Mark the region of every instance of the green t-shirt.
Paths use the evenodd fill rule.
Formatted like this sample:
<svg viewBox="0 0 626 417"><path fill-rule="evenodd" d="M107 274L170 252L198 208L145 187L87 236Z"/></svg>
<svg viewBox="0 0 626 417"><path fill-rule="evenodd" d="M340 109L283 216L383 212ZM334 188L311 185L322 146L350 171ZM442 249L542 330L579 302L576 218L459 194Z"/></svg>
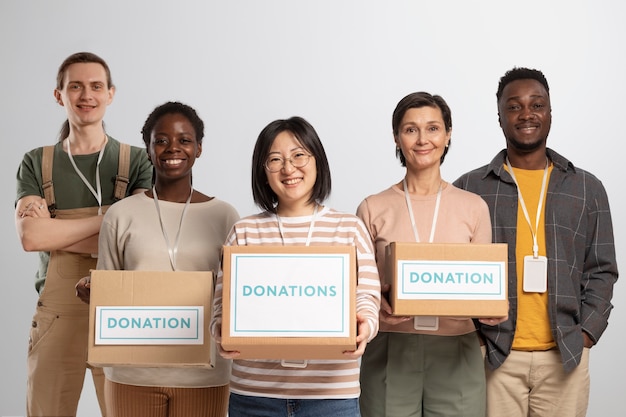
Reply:
<svg viewBox="0 0 626 417"><path fill-rule="evenodd" d="M52 176L57 210L63 210L98 206L97 200L76 172L67 154L62 147L62 142L55 144ZM24 156L17 172L16 205L18 200L26 196L33 195L44 197L41 165L43 154L43 148L39 147L27 152ZM115 178L118 173L120 142L109 136L99 166L100 179L102 194L102 205L106 206L115 202L114 194ZM132 146L130 158L129 183L126 192L127 197L137 188L150 188L152 180L152 166L144 148ZM96 171L100 152L87 155L72 155L77 166L94 190L96 190ZM40 293L45 279L49 257L49 253L41 252L39 257L40 261L35 283L36 290Z"/></svg>

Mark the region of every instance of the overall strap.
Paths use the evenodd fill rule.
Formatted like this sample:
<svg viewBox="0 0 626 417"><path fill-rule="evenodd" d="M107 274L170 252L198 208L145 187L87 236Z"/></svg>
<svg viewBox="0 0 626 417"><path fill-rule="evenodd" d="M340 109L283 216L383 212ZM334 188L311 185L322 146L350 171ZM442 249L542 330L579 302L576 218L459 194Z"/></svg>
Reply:
<svg viewBox="0 0 626 417"><path fill-rule="evenodd" d="M56 204L52 176L52 172L54 149L54 145L43 146L42 167L42 186L45 200L51 215L51 217L55 217Z"/></svg>
<svg viewBox="0 0 626 417"><path fill-rule="evenodd" d="M115 187L114 196L116 200L121 200L126 196L126 192L129 181L130 157L131 149L129 144L124 143L120 143L119 160L118 173L115 178Z"/></svg>
<svg viewBox="0 0 626 417"><path fill-rule="evenodd" d="M42 167L42 187L47 205L52 217L55 217L56 204L52 177L52 173L54 150L54 145L43 146ZM117 200L121 200L126 196L126 192L129 181L130 162L131 148L129 144L124 143L120 143L118 174L116 176L114 192L114 196Z"/></svg>

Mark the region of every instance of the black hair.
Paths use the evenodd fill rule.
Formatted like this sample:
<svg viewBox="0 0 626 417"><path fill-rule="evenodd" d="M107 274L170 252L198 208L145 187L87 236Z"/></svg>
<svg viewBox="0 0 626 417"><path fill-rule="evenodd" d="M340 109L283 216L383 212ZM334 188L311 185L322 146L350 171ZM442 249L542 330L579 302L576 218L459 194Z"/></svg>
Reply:
<svg viewBox="0 0 626 417"><path fill-rule="evenodd" d="M400 124L406 112L412 108L430 107L440 109L445 126L446 132L450 132L452 128L452 120L451 111L447 103L441 96L432 94L425 92L414 92L406 96L399 101L392 115L392 128L394 137L398 137ZM406 167L406 159L400 148L396 148L396 157L400 160L401 166ZM440 159L440 163L444 162L445 157L448 152L451 139L446 146Z"/></svg>
<svg viewBox="0 0 626 417"><path fill-rule="evenodd" d="M147 149L149 149L152 131L160 118L167 114L180 114L187 118L193 127L195 132L198 145L202 145L202 140L204 136L204 123L195 110L188 105L178 102L170 101L156 107L147 118L141 130L142 137Z"/></svg>
<svg viewBox="0 0 626 417"><path fill-rule="evenodd" d="M288 119L281 119L271 122L260 132L255 145L252 158L252 189L254 202L262 209L273 213L277 211L278 198L269 185L265 164L275 138L281 133L285 131L291 132L296 138L302 147L313 156L316 164L317 175L309 203L317 202L322 203L331 193L331 177L329 163L323 146L317 133L311 124L301 117L295 116Z"/></svg>
<svg viewBox="0 0 626 417"><path fill-rule="evenodd" d="M549 88L547 80L544 75L540 70L523 67L514 67L513 69L509 70L500 78L496 95L498 104L502 96L504 88L510 83L517 80L532 79L537 81L543 85L549 97Z"/></svg>

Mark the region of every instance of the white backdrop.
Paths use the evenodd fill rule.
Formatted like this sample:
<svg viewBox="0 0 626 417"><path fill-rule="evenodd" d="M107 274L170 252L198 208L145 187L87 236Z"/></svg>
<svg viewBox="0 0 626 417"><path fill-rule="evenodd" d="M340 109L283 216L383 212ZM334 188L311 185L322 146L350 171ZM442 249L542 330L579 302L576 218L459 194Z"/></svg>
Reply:
<svg viewBox="0 0 626 417"><path fill-rule="evenodd" d="M314 124L327 150L333 175L333 190L329 205L353 213L361 200L399 180L403 172L395 159L390 117L397 102L408 92L423 90L441 95L449 102L453 117L452 147L442 169L445 180L452 181L465 171L488 162L505 144L497 122L495 94L499 77L514 65L542 69L550 84L554 119L548 145L604 180L611 201L620 267L626 265L624 243L626 202L619 190L624 134L619 127L625 93L625 4L617 0L512 1L498 0L465 1L283 0L180 1L146 0L97 2L81 0L1 0L0 5L0 72L3 84L0 114L5 155L0 212L3 241L2 267L5 271L0 299L3 329L0 416L24 415L27 337L36 299L33 282L37 254L22 252L14 227L15 172L25 151L54 141L65 114L52 97L58 65L69 54L87 49L100 55L109 63L118 92L105 117L108 133L119 139L143 147L139 131L147 115L155 106L172 99L193 105L207 124L204 151L194 170L194 184L198 189L232 203L243 216L257 211L250 193L250 162L253 145L260 130L272 120L300 114ZM617 415L623 407L623 388L618 381L626 371L622 329L626 328L625 290L620 281L616 288L609 328L591 354L592 383L589 416ZM91 381L87 381L78 416L95 416L98 412Z"/></svg>

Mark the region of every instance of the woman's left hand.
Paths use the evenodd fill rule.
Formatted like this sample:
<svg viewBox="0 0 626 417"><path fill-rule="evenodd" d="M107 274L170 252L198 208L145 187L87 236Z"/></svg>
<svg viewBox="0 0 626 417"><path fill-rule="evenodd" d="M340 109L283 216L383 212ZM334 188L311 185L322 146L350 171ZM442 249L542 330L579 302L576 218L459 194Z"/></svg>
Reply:
<svg viewBox="0 0 626 417"><path fill-rule="evenodd" d="M352 351L345 351L344 354L351 359L356 359L362 356L365 350L370 334L370 328L369 324L358 312L356 316L357 320L357 325L356 350Z"/></svg>
<svg viewBox="0 0 626 417"><path fill-rule="evenodd" d="M76 292L76 296L81 299L84 303L89 304L90 300L90 276L85 276L79 280L75 286Z"/></svg>

